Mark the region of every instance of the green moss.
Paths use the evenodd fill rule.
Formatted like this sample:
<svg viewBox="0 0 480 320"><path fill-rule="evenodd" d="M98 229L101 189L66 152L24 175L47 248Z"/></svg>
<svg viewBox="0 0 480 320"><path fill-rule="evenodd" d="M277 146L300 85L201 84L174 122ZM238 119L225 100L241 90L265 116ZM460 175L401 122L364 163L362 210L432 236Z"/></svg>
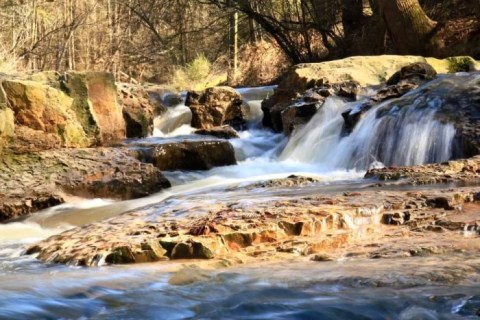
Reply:
<svg viewBox="0 0 480 320"><path fill-rule="evenodd" d="M473 70L474 69L473 67L475 63L475 59L474 61L473 58L466 56L461 56L457 57L453 57L447 58L448 64L448 69L449 73L464 72L469 72Z"/></svg>
<svg viewBox="0 0 480 320"><path fill-rule="evenodd" d="M61 78L61 88L66 94L74 99L72 107L85 132L88 136L97 138L99 134L99 130L93 115L88 98L88 89L85 74L70 72Z"/></svg>

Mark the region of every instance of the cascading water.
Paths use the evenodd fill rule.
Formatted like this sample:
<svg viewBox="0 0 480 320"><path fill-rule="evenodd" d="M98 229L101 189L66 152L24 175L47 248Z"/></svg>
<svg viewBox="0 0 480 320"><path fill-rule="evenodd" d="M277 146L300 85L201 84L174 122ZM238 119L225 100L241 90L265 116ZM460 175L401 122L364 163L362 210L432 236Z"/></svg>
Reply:
<svg viewBox="0 0 480 320"><path fill-rule="evenodd" d="M456 76L452 76L454 80L441 78L417 89L400 98L387 101L367 111L350 134L345 137L342 129L344 121L342 113L349 109L353 112L360 112L359 108L364 101L346 103L337 98L328 98L324 104L308 124L295 132L281 155L280 159L289 159L304 162L315 163L331 168L357 169L364 170L374 163L380 162L386 165L416 165L426 163L448 161L452 156L452 147L455 135L455 127L450 123L444 123L437 119L437 113L444 108L446 103L435 89L446 86L444 81L465 81ZM425 90L430 90L433 94L425 94Z"/></svg>
<svg viewBox="0 0 480 320"><path fill-rule="evenodd" d="M181 96L181 101L178 105L171 107L167 108L167 111L154 119L154 129L153 136L158 137L168 137L180 135L184 135L192 133L194 130L190 125L192 119L192 115L190 110L185 104L186 95L184 92Z"/></svg>
<svg viewBox="0 0 480 320"><path fill-rule="evenodd" d="M261 128L260 102L272 88L238 90L251 107L248 130L240 133L240 138L230 140L236 149L239 165L215 168L207 172L181 172L188 176L182 184L147 198L112 203L96 200L84 205L64 205L38 213L25 221L0 226L0 319L53 318L163 318L180 319L203 318L388 318L410 319L417 318L438 318L449 319L459 314L475 317L479 308L478 285L479 256L435 256L408 260L392 258L387 265L376 258L350 264L347 260L318 263L312 261L266 267L262 265L246 269L240 268L206 272L200 268L186 268L194 282L176 286L169 282L176 274L171 274L186 263L104 267L93 269L40 264L30 256L22 256L23 246L77 225L81 225L144 206L157 206L152 215L161 214L165 208L177 206L181 209L195 207L206 198L213 203L219 199L233 202L268 198L326 193L331 179L350 179L345 184L332 183L335 192L360 191L365 186L352 187L352 178L361 178L363 173L345 172L345 168L366 168L374 159L390 164L408 164L447 160L450 156L454 127L436 120L437 110L446 104L444 100L422 98L422 93L417 91L406 97L379 106L366 113L349 136L344 136L342 112L356 107L359 103L346 103L336 98L329 98L309 123L295 132L278 160L275 156L284 145L284 136ZM229 191L227 187L257 179L280 178L302 170L308 174L319 173L320 185L298 189ZM190 111L182 102L155 121L156 137L177 137L170 140L191 138ZM458 279L466 279L458 285L431 279Z"/></svg>

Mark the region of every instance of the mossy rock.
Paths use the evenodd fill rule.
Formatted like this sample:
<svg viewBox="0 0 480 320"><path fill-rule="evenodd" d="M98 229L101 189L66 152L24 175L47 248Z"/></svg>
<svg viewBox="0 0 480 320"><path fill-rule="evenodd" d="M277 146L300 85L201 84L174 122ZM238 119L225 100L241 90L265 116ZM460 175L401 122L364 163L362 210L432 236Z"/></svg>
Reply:
<svg viewBox="0 0 480 320"><path fill-rule="evenodd" d="M449 66L448 68L450 73L463 72L470 72L475 70L475 65L476 61L472 58L467 56L463 56L461 57L455 57L447 58L448 64L449 62Z"/></svg>
<svg viewBox="0 0 480 320"><path fill-rule="evenodd" d="M96 139L98 143L102 143L111 140L121 139L125 137L125 124L121 108L117 101L117 92L114 78L112 74L105 72L68 72L60 78L61 87L69 96L73 98L73 109L88 136Z"/></svg>
<svg viewBox="0 0 480 320"><path fill-rule="evenodd" d="M59 90L44 84L28 80L5 80L2 84L6 97L7 102L14 114L15 122L19 125L50 134L54 134L59 136L64 146L69 147L82 147L89 146L90 142L87 138L84 131L75 114L71 111L73 99L69 97Z"/></svg>

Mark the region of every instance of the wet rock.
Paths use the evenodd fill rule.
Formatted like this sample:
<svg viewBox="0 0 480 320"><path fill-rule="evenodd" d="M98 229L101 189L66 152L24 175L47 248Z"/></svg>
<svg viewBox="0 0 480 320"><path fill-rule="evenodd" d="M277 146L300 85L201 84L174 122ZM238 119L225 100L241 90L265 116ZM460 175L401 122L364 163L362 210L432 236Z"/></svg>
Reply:
<svg viewBox="0 0 480 320"><path fill-rule="evenodd" d="M148 92L140 86L123 83L118 83L117 87L119 103L122 108L126 126L126 134L127 138L141 138L150 135L153 131L153 121L155 116L165 112L166 109L154 101L150 100Z"/></svg>
<svg viewBox="0 0 480 320"><path fill-rule="evenodd" d="M129 199L146 196L171 185L159 170L150 164L144 164L131 157L127 149L97 148L99 149L69 149L31 153L18 155L3 155L0 159L0 220L17 218L64 202L68 194L82 197L95 198Z"/></svg>
<svg viewBox="0 0 480 320"><path fill-rule="evenodd" d="M281 122L284 134L288 136L298 127L307 123L314 116L321 104L323 104L323 100L322 103L315 102L307 103L299 103L289 106L281 112ZM275 128L278 124L274 126Z"/></svg>
<svg viewBox="0 0 480 320"><path fill-rule="evenodd" d="M392 76L387 82L387 87L378 90L376 94L366 101L352 109L347 110L341 115L344 119L344 128L346 132L350 133L365 113L375 106L384 101L391 99L400 97L404 95L408 92L417 88L422 84L435 78L437 73L433 67L427 63L421 62L417 62L403 67Z"/></svg>
<svg viewBox="0 0 480 320"><path fill-rule="evenodd" d="M286 136L290 135L294 129L307 123L314 116L318 109L322 107L326 97L334 95L350 100L355 100L359 90L358 83L351 81L331 84L324 84L322 83L311 88L301 95L297 95L293 98L281 103L277 103L275 99L267 99L262 102L262 109L264 113L263 125L270 127L278 133L283 131Z"/></svg>
<svg viewBox="0 0 480 320"><path fill-rule="evenodd" d="M410 83L415 82L419 83L432 80L436 77L437 73L433 67L429 64L424 62L417 62L405 66L391 76L387 81L387 85L393 85L397 84L401 82L408 82Z"/></svg>
<svg viewBox="0 0 480 320"><path fill-rule="evenodd" d="M418 200L439 197L473 199L479 188L463 188L459 190L444 189L416 192L363 190L362 197L350 197L341 193L336 195L338 204L323 204L325 197L321 195L305 197L294 196L277 200L262 199L253 203L244 204L241 210L221 200L213 205L208 200L196 199L195 208L188 217L168 218L172 214L177 215L178 208L173 207L152 218L152 208L146 208L101 222L93 223L67 231L38 243L27 249L28 253L38 253L39 259L51 262L96 265L104 256L108 263L135 263L174 259L235 259L239 261L259 261L255 259L285 259L306 257L315 254L314 260L329 260L349 252L362 252L364 256L375 258L388 258L421 255L429 250L422 248L433 248L437 251L464 247L467 240L474 251L479 248L475 238L465 238L458 231L470 226L472 230L476 230L479 219L478 203L473 203L471 208L467 208L462 219L469 222L457 221L459 213L429 206L427 201L422 202ZM405 221L407 215L393 217L404 219L404 224L386 227L381 226L373 215L385 218L395 204L399 209L394 212L410 212L409 221ZM215 232L192 232L195 226L211 224L215 223ZM405 210L410 203L416 203L415 208ZM377 213L369 213L373 207L378 207ZM200 211L206 205L208 213Z"/></svg>
<svg viewBox="0 0 480 320"><path fill-rule="evenodd" d="M222 126L220 127L214 127L207 129L203 129L197 130L194 132L195 134L212 136L217 138L226 139L230 139L239 138L238 132L236 130L229 126Z"/></svg>
<svg viewBox="0 0 480 320"><path fill-rule="evenodd" d="M135 262L136 260L132 252L131 248L130 248L126 246L122 246L124 247L119 247L114 249L111 253L106 256L105 261L106 263L113 264L126 264Z"/></svg>
<svg viewBox="0 0 480 320"><path fill-rule="evenodd" d="M315 178L306 176L291 175L286 178L269 180L251 184L245 187L248 189L262 188L285 187L300 186L304 187L312 185L319 182L320 180Z"/></svg>
<svg viewBox="0 0 480 320"><path fill-rule="evenodd" d="M192 127L202 129L207 129L218 126L229 125L238 130L242 130L246 128L246 118L249 112L248 106L244 104L240 95L236 90L230 87L215 87L200 91L192 91L187 93L186 105L192 110Z"/></svg>
<svg viewBox="0 0 480 320"><path fill-rule="evenodd" d="M356 82L361 86L366 86L379 85L396 72L403 67L413 63L427 63L432 64L435 70L440 73L444 73L448 72L450 63L447 59L441 60L411 56L400 56L387 55L383 56L371 56L351 57L344 59L319 63L300 64L293 67L286 73L272 96L262 102L262 109L264 112L264 119L263 123L266 127L270 127L279 132L283 131L283 128L275 127L275 120L270 111L273 107L288 104L300 94L314 87L323 87L328 84L337 84L352 81ZM340 96L344 93L351 98L353 97L352 91L342 88ZM321 92L325 98L329 93L328 88L323 88Z"/></svg>
<svg viewBox="0 0 480 320"><path fill-rule="evenodd" d="M161 170L207 170L217 166L236 165L236 161L233 147L228 141L222 140L193 141L188 141L160 144L151 149L151 158L155 166Z"/></svg>
<svg viewBox="0 0 480 320"><path fill-rule="evenodd" d="M161 99L162 104L167 107L172 107L177 105L181 103L182 102L182 98L179 94L171 92L168 92L164 94Z"/></svg>
<svg viewBox="0 0 480 320"><path fill-rule="evenodd" d="M465 183L478 183L480 180L480 156L476 156L471 158L447 162L440 164L429 164L411 167L392 167L368 170L365 176L367 178L375 178L386 181L405 179L404 184L423 184L446 183L458 182Z"/></svg>

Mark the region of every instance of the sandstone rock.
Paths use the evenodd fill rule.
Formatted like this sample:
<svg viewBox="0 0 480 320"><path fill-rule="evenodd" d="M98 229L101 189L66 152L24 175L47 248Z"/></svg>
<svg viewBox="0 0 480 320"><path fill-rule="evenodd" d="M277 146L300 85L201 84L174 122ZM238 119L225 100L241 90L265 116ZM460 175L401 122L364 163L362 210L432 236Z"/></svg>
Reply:
<svg viewBox="0 0 480 320"><path fill-rule="evenodd" d="M365 178L376 178L385 181L405 179L405 184L423 184L446 183L456 182L469 183L478 183L480 180L480 156L477 156L467 159L458 160L440 164L429 164L411 167L393 167L377 169L372 169L367 171Z"/></svg>
<svg viewBox="0 0 480 320"><path fill-rule="evenodd" d="M73 108L87 135L95 138L97 142L103 144L124 138L126 134L125 122L123 118L122 109L118 103L117 98L117 92L114 78L112 74L104 72L77 72L71 71L66 73L59 79L61 87L69 96L73 98Z"/></svg>
<svg viewBox="0 0 480 320"><path fill-rule="evenodd" d="M44 133L58 136L63 146L70 147L81 147L89 144L87 137L71 108L73 100L62 92L49 86L30 81L12 80L4 80L2 84L8 104L15 114L15 121L19 126L23 126Z"/></svg>
<svg viewBox="0 0 480 320"><path fill-rule="evenodd" d="M153 121L155 116L164 112L165 112L165 108L158 103L153 103L149 98L149 93L140 86L135 86L125 83L117 84L119 103L122 107L124 119L126 124L126 134L127 138L143 138L153 133Z"/></svg>
<svg viewBox="0 0 480 320"><path fill-rule="evenodd" d="M178 216L178 210L185 211L185 200L163 208L148 207L100 222L93 223L73 229L47 239L27 249L27 254L37 253L40 260L59 263L97 265L103 259L110 264L150 262L168 259L227 259L231 261L249 262L298 258L316 254L311 260L321 261L336 260L345 253L362 251L366 256L381 258L392 257L399 253L403 254L413 248L438 246L440 250L462 248L468 240L472 246L478 238L467 239L458 232L468 227L476 231L479 219L478 202L474 202L479 188L468 188L428 190L411 192L364 189L360 198L340 193L327 197L323 194L284 196L280 200L263 199L253 202L247 201L233 206L230 199L220 199L213 205L210 199L195 198L193 209L184 216ZM437 203L419 200L441 198L461 200L474 207L463 212L465 222L456 219L462 211L446 210L437 207ZM404 222L386 228L379 224L381 218L391 214L395 205L395 212L409 212L408 220L404 214ZM207 224L215 226L211 233L191 231ZM327 202L333 197L338 198L338 204L333 205ZM474 252L480 248L477 243L473 248ZM434 232L439 228L443 229L441 233ZM158 210L158 214L152 214L152 210ZM455 231L448 235L449 230ZM199 210L206 207L206 211Z"/></svg>
<svg viewBox="0 0 480 320"><path fill-rule="evenodd" d="M229 125L238 130L245 129L247 116L249 111L248 106L244 104L240 95L236 90L230 87L214 87L201 91L192 91L187 93L186 105L192 110L192 126L201 129L208 129L217 126L221 126L225 124Z"/></svg>
<svg viewBox="0 0 480 320"><path fill-rule="evenodd" d="M289 106L281 112L281 126L285 135L288 136L298 127L307 123L314 116L318 109L323 103L323 101L321 102L299 103ZM274 129L278 127L278 124L274 125Z"/></svg>
<svg viewBox="0 0 480 320"><path fill-rule="evenodd" d="M116 149L100 148L98 149L66 149L55 151L48 151L16 155L3 155L0 159L0 220L22 217L30 213L56 205L65 201L66 194L90 198L130 199L145 196L170 186L169 182L158 169L149 164L141 163L129 155L129 149Z"/></svg>
<svg viewBox="0 0 480 320"><path fill-rule="evenodd" d="M217 166L235 165L236 161L233 147L229 142L222 140L208 140L206 141L187 141L161 144L146 152L151 153L151 155L147 157L151 158L155 166L161 170L207 170Z"/></svg>
<svg viewBox="0 0 480 320"><path fill-rule="evenodd" d="M230 139L239 138L238 132L236 130L229 126L223 126L219 127L213 127L209 129L203 129L197 130L193 133L203 135L207 135L219 138L226 139Z"/></svg>

